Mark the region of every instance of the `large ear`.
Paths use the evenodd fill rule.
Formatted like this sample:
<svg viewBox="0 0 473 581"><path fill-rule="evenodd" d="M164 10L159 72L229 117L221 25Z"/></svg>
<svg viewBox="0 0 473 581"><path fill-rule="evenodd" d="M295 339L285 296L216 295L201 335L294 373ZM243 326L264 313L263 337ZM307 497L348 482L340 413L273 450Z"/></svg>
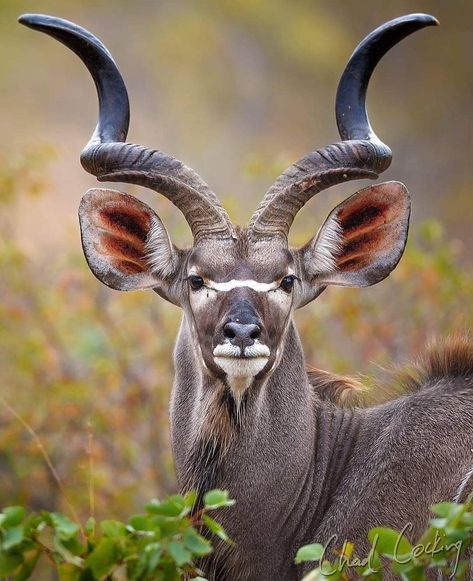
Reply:
<svg viewBox="0 0 473 581"><path fill-rule="evenodd" d="M406 187L398 182L386 182L360 190L336 207L331 213L317 235L302 249L304 266L309 277L317 284L361 287L373 285L386 278L395 267L401 258L407 239L410 211L410 198Z"/></svg>
<svg viewBox="0 0 473 581"><path fill-rule="evenodd" d="M83 196L79 210L79 216L83 248L87 262L94 275L102 282L113 289L125 291L158 287L165 278L172 276L177 267L177 253L172 244L165 228L157 214L148 206L132 196L114 190L102 189L91 189Z"/></svg>

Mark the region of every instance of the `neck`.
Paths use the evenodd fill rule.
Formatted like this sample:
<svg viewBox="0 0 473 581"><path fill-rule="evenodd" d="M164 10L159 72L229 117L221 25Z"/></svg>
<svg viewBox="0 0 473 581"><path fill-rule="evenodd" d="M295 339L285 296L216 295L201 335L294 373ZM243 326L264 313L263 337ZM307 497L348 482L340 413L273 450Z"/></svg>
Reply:
<svg viewBox="0 0 473 581"><path fill-rule="evenodd" d="M173 392L171 412L172 443L178 478L183 489L196 489L201 493L215 487L228 489L237 502L237 515L229 516L229 532L239 538L238 523L246 534L252 531L259 545L279 541L290 531L313 529L328 506L328 497L340 480L348 456L346 447L336 443L350 440L348 432L352 430L351 415L318 400L308 382L301 343L293 323L289 327L280 363L266 382L252 383L239 402L235 401L228 387L221 381L209 377L202 369L185 319L183 320L175 351L176 375ZM291 534L283 543L293 543L295 535ZM286 546L284 554L292 547Z"/></svg>
<svg viewBox="0 0 473 581"><path fill-rule="evenodd" d="M314 431L312 390L307 379L302 348L294 325L290 325L280 363L267 381L253 381L247 390L239 397L235 397L225 382L209 376L201 367L200 356L193 343L190 331L185 318L181 326L175 350L175 362L176 372L171 407L172 441L179 481L183 487L196 487L204 489L208 486L220 486L224 471L219 469L234 462L236 455L243 463L247 454L241 454L241 447L248 445L255 449L270 447L272 454L287 451L291 443L296 444L299 438L307 439ZM203 467L198 461L203 461L209 470L198 471Z"/></svg>

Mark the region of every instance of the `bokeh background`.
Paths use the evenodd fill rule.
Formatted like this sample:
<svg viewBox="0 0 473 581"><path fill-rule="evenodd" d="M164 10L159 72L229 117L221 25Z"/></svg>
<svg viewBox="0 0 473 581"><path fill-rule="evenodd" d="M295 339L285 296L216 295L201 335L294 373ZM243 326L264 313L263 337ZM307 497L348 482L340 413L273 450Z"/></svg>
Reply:
<svg viewBox="0 0 473 581"><path fill-rule="evenodd" d="M351 51L366 33L386 20L413 11L430 12L439 18L442 27L418 32L386 55L371 84L368 101L373 127L395 152L392 166L382 178L405 181L413 196L412 226L407 251L397 270L384 282L368 290L332 289L297 315L309 363L333 371L361 375L375 394L381 369L415 356L429 338L471 328L473 317L473 154L472 150L473 42L473 4L457 0L335 2L331 0L140 0L130 1L0 0L0 505L22 502L32 507L67 510L70 503L81 516L122 517L140 507L145 500L176 489L168 436L168 399L172 378L171 352L180 316L178 309L161 301L154 293L118 293L101 286L88 270L82 256L76 214L81 195L96 182L80 168L79 154L96 124L96 99L93 83L79 59L54 40L18 25L15 18L23 12L44 12L73 20L97 34L111 50L127 83L133 112L129 140L168 151L198 171L216 190L236 222L245 222L270 184L286 166L309 151L337 140L333 101L338 80ZM359 186L352 183L318 196L299 215L292 234L294 244L305 242L316 231L332 207ZM125 190L154 205L179 245L191 241L183 219L166 200L128 185Z"/></svg>

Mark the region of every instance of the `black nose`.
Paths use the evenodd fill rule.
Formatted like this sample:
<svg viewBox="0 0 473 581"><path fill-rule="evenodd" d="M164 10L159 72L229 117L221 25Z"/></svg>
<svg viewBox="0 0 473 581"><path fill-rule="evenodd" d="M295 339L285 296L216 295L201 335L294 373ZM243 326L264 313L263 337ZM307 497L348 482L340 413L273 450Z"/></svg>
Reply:
<svg viewBox="0 0 473 581"><path fill-rule="evenodd" d="M231 344L239 346L242 350L247 346L253 345L255 339L259 338L261 334L261 328L255 324L244 324L233 322L229 322L224 327L224 336L230 339Z"/></svg>

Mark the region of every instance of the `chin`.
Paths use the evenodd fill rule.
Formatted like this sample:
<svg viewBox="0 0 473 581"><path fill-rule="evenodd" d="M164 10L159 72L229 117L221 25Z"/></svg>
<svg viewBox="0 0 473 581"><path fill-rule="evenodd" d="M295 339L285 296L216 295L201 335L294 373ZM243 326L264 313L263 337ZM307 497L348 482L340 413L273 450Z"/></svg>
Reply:
<svg viewBox="0 0 473 581"><path fill-rule="evenodd" d="M224 371L230 381L234 378L237 379L246 379L250 380L260 373L264 368L268 361L269 357L224 357L218 356L213 358L217 366Z"/></svg>

